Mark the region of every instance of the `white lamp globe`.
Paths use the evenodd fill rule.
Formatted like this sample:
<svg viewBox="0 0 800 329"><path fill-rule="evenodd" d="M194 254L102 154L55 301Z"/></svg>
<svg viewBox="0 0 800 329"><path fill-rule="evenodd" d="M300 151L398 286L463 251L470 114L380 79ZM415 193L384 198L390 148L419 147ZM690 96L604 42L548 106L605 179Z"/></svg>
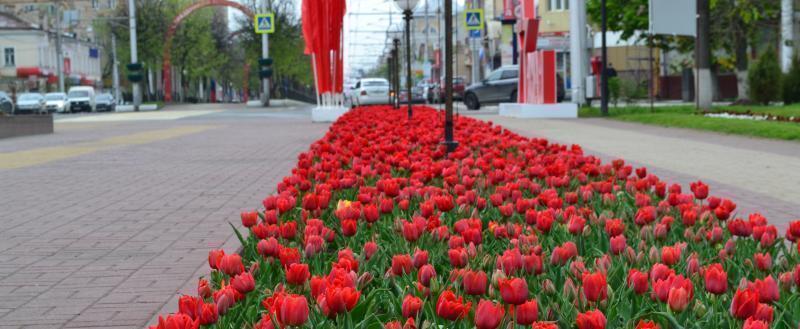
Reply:
<svg viewBox="0 0 800 329"><path fill-rule="evenodd" d="M395 3L401 10L406 11L413 11L416 7L418 3L418 0L394 0Z"/></svg>

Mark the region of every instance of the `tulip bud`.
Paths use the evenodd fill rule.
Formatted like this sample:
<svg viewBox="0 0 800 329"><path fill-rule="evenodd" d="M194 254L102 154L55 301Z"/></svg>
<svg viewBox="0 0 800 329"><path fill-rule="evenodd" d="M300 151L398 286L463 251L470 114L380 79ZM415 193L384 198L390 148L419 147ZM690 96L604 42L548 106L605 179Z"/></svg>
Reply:
<svg viewBox="0 0 800 329"><path fill-rule="evenodd" d="M636 254L632 247L628 246L629 247L626 247L624 254L626 259L628 263L632 265L636 263L637 259L636 258Z"/></svg>
<svg viewBox="0 0 800 329"><path fill-rule="evenodd" d="M704 317L707 312L707 308L706 307L703 303L696 299L693 307L693 311L697 318L701 318Z"/></svg>
<svg viewBox="0 0 800 329"><path fill-rule="evenodd" d="M734 255L736 248L736 244L734 240L733 239L729 239L726 243L724 247L724 249L728 254L729 255Z"/></svg>
<svg viewBox="0 0 800 329"><path fill-rule="evenodd" d="M655 246L651 246L650 250L649 251L649 259L652 263L656 263L659 262L660 258L659 253Z"/></svg>
<svg viewBox="0 0 800 329"><path fill-rule="evenodd" d="M371 273L372 272L366 271L358 278L358 284L359 290L361 290L372 281L373 277Z"/></svg>
<svg viewBox="0 0 800 329"><path fill-rule="evenodd" d="M507 277L503 271L499 269L494 272L491 279L492 283L492 285L497 286L499 280L502 279L506 279Z"/></svg>
<svg viewBox="0 0 800 329"><path fill-rule="evenodd" d="M555 287L553 283L550 279L545 279L542 284L542 290L547 294L554 294L556 291ZM790 282L792 278L791 273L786 273L789 274Z"/></svg>
<svg viewBox="0 0 800 329"><path fill-rule="evenodd" d="M786 290L790 290L792 288L793 284L793 273L789 272L785 272L780 275L779 280L781 284L781 287Z"/></svg>

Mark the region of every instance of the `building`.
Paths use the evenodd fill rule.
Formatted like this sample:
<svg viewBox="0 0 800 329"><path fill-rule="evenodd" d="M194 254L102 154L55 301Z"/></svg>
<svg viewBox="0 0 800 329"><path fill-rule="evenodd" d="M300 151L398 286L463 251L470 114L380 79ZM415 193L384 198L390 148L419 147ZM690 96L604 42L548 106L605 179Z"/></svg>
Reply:
<svg viewBox="0 0 800 329"><path fill-rule="evenodd" d="M427 79L438 83L444 75L444 68L443 64L445 55L444 48L444 15L441 1L426 0L420 2L415 11L411 25L412 59L412 69L415 82ZM468 35L459 18L463 16L463 8L454 3L453 18L454 34L453 38L454 58L453 76L469 78L471 61L471 53L468 46Z"/></svg>
<svg viewBox="0 0 800 329"><path fill-rule="evenodd" d="M0 12L0 77L0 90L15 91L36 91L43 92L56 90L58 85L56 33L42 28L36 24L28 22L15 15L5 12ZM95 43L77 38L73 35L62 35L63 71L66 86L77 85L91 85L99 87L101 82L101 61L100 50Z"/></svg>
<svg viewBox="0 0 800 329"><path fill-rule="evenodd" d="M4 0L0 6L0 11L12 14L45 30L55 30L59 13L61 14L62 26L62 31L73 36L78 39L94 42L95 36L93 25L98 17L112 15L121 0L79 0L61 1L29 0Z"/></svg>

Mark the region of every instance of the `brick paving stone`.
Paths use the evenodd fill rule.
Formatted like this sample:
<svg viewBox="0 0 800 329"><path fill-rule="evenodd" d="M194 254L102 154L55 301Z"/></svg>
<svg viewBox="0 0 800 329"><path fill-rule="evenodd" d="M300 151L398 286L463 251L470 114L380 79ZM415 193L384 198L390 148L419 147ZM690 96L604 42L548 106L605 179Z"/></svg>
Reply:
<svg viewBox="0 0 800 329"><path fill-rule="evenodd" d="M141 328L150 324L154 316L169 304L183 287L193 283L206 266L207 250L224 247L232 253L237 247L228 221L238 225L240 211L257 207L294 165L298 154L325 133L329 125L311 123L307 108L287 108L279 112L230 106L221 112L176 120L115 122L86 124L57 123L55 135L24 137L0 141L0 153L74 144L151 131L196 126L214 127L196 133L135 145L122 145L79 156L17 169L0 170L0 224L4 228L0 233L0 328ZM183 111L189 109L216 109L220 106L173 107L167 111Z"/></svg>

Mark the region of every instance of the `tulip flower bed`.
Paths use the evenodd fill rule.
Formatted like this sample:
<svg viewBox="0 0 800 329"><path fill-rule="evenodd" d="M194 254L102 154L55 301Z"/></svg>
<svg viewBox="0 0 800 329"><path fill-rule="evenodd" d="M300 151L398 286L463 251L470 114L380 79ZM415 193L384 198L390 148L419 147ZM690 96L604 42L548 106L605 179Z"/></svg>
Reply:
<svg viewBox="0 0 800 329"><path fill-rule="evenodd" d="M448 157L440 144L443 113L419 106L410 125L404 112L384 107L364 107L351 111L332 125L329 132L298 158L297 167L277 186L277 194L265 198L261 209L243 212L240 219L249 232L237 233L244 247L240 255L214 250L209 253L210 277L200 279L196 296L182 296L177 314L163 316L153 328L474 328L798 328L800 309L799 222L793 222L784 234L759 214L737 215L734 202L709 195L709 187L698 181L688 189L666 183L643 168L634 168L620 159L604 165L597 157L584 154L579 145L565 146L519 136L491 123L457 117L456 135L460 147Z"/></svg>

